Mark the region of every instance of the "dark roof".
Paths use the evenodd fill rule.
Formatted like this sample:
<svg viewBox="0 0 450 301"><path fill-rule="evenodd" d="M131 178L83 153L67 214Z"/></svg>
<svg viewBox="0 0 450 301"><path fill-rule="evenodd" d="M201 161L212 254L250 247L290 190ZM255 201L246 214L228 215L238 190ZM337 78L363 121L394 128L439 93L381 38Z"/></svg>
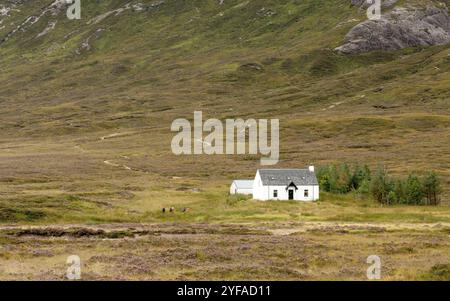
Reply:
<svg viewBox="0 0 450 301"><path fill-rule="evenodd" d="M282 186L289 185L292 181L296 186L309 185L318 185L318 182L315 173L310 171L309 169L260 169L259 172L264 186Z"/></svg>

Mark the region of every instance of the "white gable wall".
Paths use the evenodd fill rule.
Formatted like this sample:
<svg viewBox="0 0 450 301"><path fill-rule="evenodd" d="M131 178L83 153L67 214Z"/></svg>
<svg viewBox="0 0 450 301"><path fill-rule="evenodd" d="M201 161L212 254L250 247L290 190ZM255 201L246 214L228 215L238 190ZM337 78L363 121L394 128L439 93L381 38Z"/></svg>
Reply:
<svg viewBox="0 0 450 301"><path fill-rule="evenodd" d="M257 172L254 180L253 189L253 199L260 200L267 200L268 196L268 191L267 187L262 185L262 181L258 170Z"/></svg>

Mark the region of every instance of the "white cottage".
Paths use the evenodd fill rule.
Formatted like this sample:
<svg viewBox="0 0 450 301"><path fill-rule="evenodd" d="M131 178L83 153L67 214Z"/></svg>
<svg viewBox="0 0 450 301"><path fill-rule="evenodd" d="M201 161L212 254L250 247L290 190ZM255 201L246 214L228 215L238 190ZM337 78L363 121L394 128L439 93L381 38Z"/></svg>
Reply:
<svg viewBox="0 0 450 301"><path fill-rule="evenodd" d="M237 194L252 195L253 193L253 180L237 180L233 181L230 187L230 194Z"/></svg>
<svg viewBox="0 0 450 301"><path fill-rule="evenodd" d="M270 200L278 200L315 201L319 199L319 185L315 173L314 166L311 166L307 169L261 169L257 171L253 185L253 199L265 201Z"/></svg>

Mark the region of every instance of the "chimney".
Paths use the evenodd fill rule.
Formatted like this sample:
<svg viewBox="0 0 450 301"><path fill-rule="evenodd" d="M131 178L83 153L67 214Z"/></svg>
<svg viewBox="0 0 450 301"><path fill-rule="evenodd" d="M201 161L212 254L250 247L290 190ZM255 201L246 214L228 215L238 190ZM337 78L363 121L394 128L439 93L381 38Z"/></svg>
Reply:
<svg viewBox="0 0 450 301"><path fill-rule="evenodd" d="M309 171L311 172L315 172L315 167L311 165L310 167L309 165Z"/></svg>

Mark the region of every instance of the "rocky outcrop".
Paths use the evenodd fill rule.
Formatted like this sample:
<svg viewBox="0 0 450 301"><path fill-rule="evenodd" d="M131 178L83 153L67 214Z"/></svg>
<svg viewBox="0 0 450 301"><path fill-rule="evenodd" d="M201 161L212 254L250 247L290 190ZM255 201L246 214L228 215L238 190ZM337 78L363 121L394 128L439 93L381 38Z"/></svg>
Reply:
<svg viewBox="0 0 450 301"><path fill-rule="evenodd" d="M0 44L5 42L18 32L26 32L29 28L35 24L40 20L47 15L50 15L54 17L58 16L66 7L68 5L65 0L54 0L51 4L41 10L40 14L36 15L32 15L27 18L20 24L5 36L4 38L0 40ZM45 34L49 31L53 29L56 24L48 23L47 31L43 34L41 36ZM13 1L12 7L16 7L14 6L22 1Z"/></svg>
<svg viewBox="0 0 450 301"><path fill-rule="evenodd" d="M380 20L368 20L355 26L346 36L344 44L335 50L345 54L351 54L362 53L379 50L384 51L389 51L401 49L409 47L442 45L450 42L450 19L447 8L429 7L425 9L398 7L383 15Z"/></svg>
<svg viewBox="0 0 450 301"><path fill-rule="evenodd" d="M354 6L357 6L362 8L366 8L370 6L372 2L368 3L370 2L366 0L351 0L351 4ZM383 8L387 8L391 7L397 3L399 1L397 0L382 0L381 4Z"/></svg>

